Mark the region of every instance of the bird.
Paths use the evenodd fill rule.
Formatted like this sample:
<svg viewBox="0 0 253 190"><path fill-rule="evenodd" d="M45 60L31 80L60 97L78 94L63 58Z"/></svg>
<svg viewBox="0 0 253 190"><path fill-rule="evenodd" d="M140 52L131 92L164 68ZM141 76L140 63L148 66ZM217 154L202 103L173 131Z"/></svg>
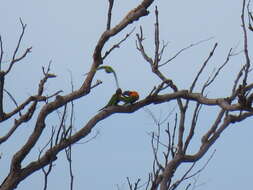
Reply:
<svg viewBox="0 0 253 190"><path fill-rule="evenodd" d="M139 99L139 95L137 91L131 91L127 90L129 91L125 91L122 93L122 97L121 100L126 104L124 105L128 104L132 104L138 100Z"/></svg>
<svg viewBox="0 0 253 190"><path fill-rule="evenodd" d="M103 110L108 107L111 106L119 105L117 104L120 102L122 94L122 91L119 87L116 91L111 97L109 101L104 107L99 110L99 111Z"/></svg>
<svg viewBox="0 0 253 190"><path fill-rule="evenodd" d="M112 67L111 66L103 65L101 66L100 66L96 69L97 71L103 69L105 72L110 74L111 72L114 76L117 88L118 90L119 88L119 84L118 79L116 73Z"/></svg>

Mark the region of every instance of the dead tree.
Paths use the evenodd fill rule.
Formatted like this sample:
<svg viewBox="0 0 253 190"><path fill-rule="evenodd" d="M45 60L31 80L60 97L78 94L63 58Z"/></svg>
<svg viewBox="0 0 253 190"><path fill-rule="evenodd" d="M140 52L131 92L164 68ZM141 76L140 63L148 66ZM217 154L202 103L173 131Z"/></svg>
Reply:
<svg viewBox="0 0 253 190"><path fill-rule="evenodd" d="M177 168L184 163L192 163L193 167L196 162L203 157L220 136L231 124L240 122L252 116L253 112L252 103L253 99L253 95L251 91L253 84L250 80L249 75L252 68L248 48L248 33L251 29L252 15L250 11L250 7L246 0L243 1L242 6L241 18L244 40L243 54L245 59L242 67L238 72L237 76L233 82L233 87L230 94L225 97L209 98L206 91L210 85L214 83L224 67L229 63L230 59L234 54L233 49L229 50L223 64L217 69L215 73L208 78L201 88L201 90L196 91L195 89L200 77L209 62L215 54L218 43L215 43L209 53L188 89L181 89L172 78L168 78L162 71L162 67L178 57L184 51L202 42L198 42L182 49L170 59L164 60L163 55L167 44L161 44L159 32L159 13L157 7L155 10L154 56L150 56L145 50L143 29L140 26L140 30L136 35L136 46L144 61L148 63L152 71L160 80L160 84L153 88L147 96L132 104L109 106L96 114L77 131L72 131L72 118L68 124L66 118L68 107L70 104L71 118L73 117L73 102L88 95L96 87L101 84L101 81L94 82L94 77L99 66L103 65L104 61L110 53L128 38L129 34L103 54L102 51L105 45L110 41L112 37L121 33L128 26L134 23L148 15L150 6L154 4L155 0L144 0L133 9L126 14L116 25L112 26L111 20L114 0L109 0L108 16L105 30L99 38L93 52L93 61L80 87L76 89L73 88L71 93L65 94L61 91L56 91L52 94L48 96L44 95L44 89L48 80L57 77L50 69L50 65L46 68L42 69L44 75L37 87L37 93L29 97L21 103L17 102L12 94L5 89L5 77L15 68L15 64L27 57L32 48L30 47L25 50L21 56L17 56L25 32L26 26L20 18L22 31L15 50L8 66L5 70L1 66L0 77L0 122L11 120L13 125L9 127L8 132L0 137L0 144L4 143L9 140L19 127L26 122L29 122L32 118L36 121L33 130L22 146L12 157L10 164L10 169L4 181L1 183L0 190L9 190L14 189L18 186L20 182L39 170L43 170L45 183L44 189L46 189L47 181L48 176L57 157L60 152L65 151L69 164L70 175L72 184L69 188L73 189L73 175L71 167L71 147L77 142L87 137L100 121L106 119L114 114L121 113L132 113L150 104L161 104L167 102L176 102L178 111L176 115L173 129L169 128L166 131L169 140L165 147L168 149L164 153L165 162L161 163L159 156L158 146L161 142L158 136L152 134L152 146L154 154L153 172L150 176L148 184L145 189L160 190L176 189L180 183L194 174L190 174L191 168L187 170L184 176L177 180L172 181ZM206 132L202 135L200 148L195 153L191 154L188 151L198 125L199 114L205 106L212 106L218 109L216 118L212 124L208 124ZM31 153L46 128L52 127L47 125L45 121L52 113L56 113L59 108L63 108L63 112L59 113L60 122L57 127L52 128L51 137L40 152L38 158L30 162L26 165L22 164L25 158ZM6 112L3 101L5 96L8 96L16 106L12 111ZM0 37L0 65L1 65L4 52L3 42ZM128 178L129 189L138 189L139 179L133 186ZM186 117L191 114L191 126L186 125ZM188 113L191 106L193 109L193 114ZM245 13L249 16L248 22ZM34 114L36 109L39 114Z"/></svg>

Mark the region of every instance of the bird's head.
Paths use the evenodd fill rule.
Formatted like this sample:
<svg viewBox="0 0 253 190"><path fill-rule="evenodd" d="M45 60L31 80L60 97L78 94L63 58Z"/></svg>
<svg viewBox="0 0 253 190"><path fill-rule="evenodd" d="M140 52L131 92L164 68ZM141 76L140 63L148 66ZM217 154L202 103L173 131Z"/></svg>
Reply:
<svg viewBox="0 0 253 190"><path fill-rule="evenodd" d="M130 95L128 96L135 97L137 99L139 99L139 95L137 91L130 91Z"/></svg>
<svg viewBox="0 0 253 190"><path fill-rule="evenodd" d="M116 91L116 94L121 95L122 93L121 87L120 89L119 87Z"/></svg>
<svg viewBox="0 0 253 190"><path fill-rule="evenodd" d="M134 97L138 99L139 99L139 95L137 91L124 91L123 94L125 96Z"/></svg>

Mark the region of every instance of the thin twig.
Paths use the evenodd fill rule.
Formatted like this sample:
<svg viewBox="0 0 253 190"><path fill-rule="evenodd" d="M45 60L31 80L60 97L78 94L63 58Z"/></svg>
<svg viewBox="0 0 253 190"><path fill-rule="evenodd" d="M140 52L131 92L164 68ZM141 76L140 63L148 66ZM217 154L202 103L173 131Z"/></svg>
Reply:
<svg viewBox="0 0 253 190"><path fill-rule="evenodd" d="M84 144L88 143L97 138L100 133L99 131L96 131L95 135L88 139L88 140L81 142L75 143L78 144Z"/></svg>
<svg viewBox="0 0 253 190"><path fill-rule="evenodd" d="M192 178L203 171L207 166L213 157L216 151L215 149L204 165L199 169L195 172L190 175L188 175L192 170L196 164L196 162L193 163L190 167L179 180L178 180L171 186L169 190L174 190L184 181Z"/></svg>
<svg viewBox="0 0 253 190"><path fill-rule="evenodd" d="M203 71L209 61L213 55L215 51L216 47L217 49L218 43L215 43L214 47L213 48L209 54L209 55L205 61L204 62L202 66L196 76L193 82L192 83L191 87L190 88L190 92L192 92L195 86L197 81L198 81L200 75Z"/></svg>
<svg viewBox="0 0 253 190"><path fill-rule="evenodd" d="M53 163L52 160L48 166L48 168L46 171L45 167L42 167L42 169L44 176L44 185L43 190L47 190L48 184L48 177L52 170L53 166ZM39 160L40 158L40 157L48 145L50 144L50 148L52 148L53 144L53 137L55 132L54 128L52 128L51 135L50 139L49 139L48 143L45 144L43 148L39 151Z"/></svg>
<svg viewBox="0 0 253 190"><path fill-rule="evenodd" d="M232 49L232 47L229 51L229 52L225 61L218 69L213 76L213 77L208 80L207 80L202 89L202 93L212 82L213 84L213 82L219 74L221 70L226 66L229 61L232 54L231 55Z"/></svg>
<svg viewBox="0 0 253 190"><path fill-rule="evenodd" d="M248 73L250 68L250 61L251 63L248 51L248 38L245 22L245 17L244 13L245 13L246 0L243 0L243 4L241 14L241 19L243 32L244 40L244 54L246 62L245 64L245 68L243 82L243 86L246 86L247 84Z"/></svg>
<svg viewBox="0 0 253 190"><path fill-rule="evenodd" d="M200 111L202 107L202 105L198 103L196 103L196 106L195 106L192 118L190 132L189 130L189 135L187 137L184 145L184 149L183 152L186 153L186 151L190 142L194 135L196 126L197 124L197 119L198 121Z"/></svg>
<svg viewBox="0 0 253 190"><path fill-rule="evenodd" d="M177 116L177 114L175 114L174 125L172 135L171 151L171 154L174 159L175 153L177 150L177 146L175 151L174 148L175 150L175 137L177 126L178 121Z"/></svg>
<svg viewBox="0 0 253 190"><path fill-rule="evenodd" d="M26 57L27 54L31 52L32 47L27 48L23 54L19 57L17 58L16 56L18 51L20 47L21 41L22 43L23 36L25 32L26 26L26 24L23 24L23 22L21 18L20 17L20 22L22 27L22 31L19 38L18 42L13 54L11 62L8 68L5 72L5 74L8 74L12 68L15 63L21 60Z"/></svg>
<svg viewBox="0 0 253 190"><path fill-rule="evenodd" d="M214 38L215 37L210 37L210 38L198 41L199 42L193 43L185 47L180 50L173 56L169 59L163 63L158 66L161 67L167 64L173 60L183 52L186 50L187 50L192 47L196 46L202 43L210 40Z"/></svg>
<svg viewBox="0 0 253 190"><path fill-rule="evenodd" d="M214 150L211 155L203 166L198 170L189 176L185 177L185 179L189 179L195 176L204 170L207 166L213 157L216 151L217 150Z"/></svg>
<svg viewBox="0 0 253 190"><path fill-rule="evenodd" d="M146 60L152 67L153 63L153 59L147 55L147 54L144 48L143 44L143 40L144 40L142 27L140 25L140 33L137 33L136 36L137 37L136 46L137 50L140 51L145 61Z"/></svg>
<svg viewBox="0 0 253 190"><path fill-rule="evenodd" d="M189 174L194 167L196 163L195 161L193 164L192 162L192 164L188 170L186 170L186 171L182 177L173 184L171 186L169 189L170 190L174 190L179 186L181 182L185 180L187 175Z"/></svg>
<svg viewBox="0 0 253 190"><path fill-rule="evenodd" d="M123 42L127 40L128 37L130 37L130 35L134 32L135 28L133 28L130 32L126 34L124 38L117 43L115 44L107 51L105 53L102 57L103 61L114 49L119 48L120 48L120 46Z"/></svg>
<svg viewBox="0 0 253 190"><path fill-rule="evenodd" d="M136 190L140 187L138 185L141 180L142 179L136 179L138 180L134 183L134 187L130 180L128 176L127 179L128 185L130 190Z"/></svg>
<svg viewBox="0 0 253 190"><path fill-rule="evenodd" d="M70 184L70 190L73 190L74 184L74 178L72 162L72 146L71 143L67 149L65 149L66 155L69 165ZM74 114L75 116L74 109L74 103L75 102L71 101L71 105L70 118L70 123L65 135L65 138L71 137L74 124ZM73 93L74 89L74 86L72 73L70 71L71 83L71 90Z"/></svg>
<svg viewBox="0 0 253 190"><path fill-rule="evenodd" d="M19 107L17 102L10 92L5 89L4 88L4 92L7 93L7 94L13 102L15 105L17 109ZM19 110L19 114L21 117L21 110Z"/></svg>
<svg viewBox="0 0 253 190"><path fill-rule="evenodd" d="M1 68L2 65L2 61L4 52L3 49L3 43L1 35L0 36L0 52L1 50L0 57L0 73L2 69L2 66Z"/></svg>
<svg viewBox="0 0 253 190"><path fill-rule="evenodd" d="M62 115L60 116L61 113L58 110L57 113L60 121L56 135L56 136L54 144L57 144L62 141L65 136L65 130L66 132L65 124L67 112L67 103L64 107Z"/></svg>

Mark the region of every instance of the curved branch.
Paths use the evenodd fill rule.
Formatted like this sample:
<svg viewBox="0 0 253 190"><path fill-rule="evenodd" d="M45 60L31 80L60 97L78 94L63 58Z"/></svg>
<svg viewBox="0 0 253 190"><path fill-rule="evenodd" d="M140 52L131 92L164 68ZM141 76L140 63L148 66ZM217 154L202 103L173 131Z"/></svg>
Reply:
<svg viewBox="0 0 253 190"><path fill-rule="evenodd" d="M43 106L40 111L38 115L34 130L27 141L19 151L15 153L12 159L10 172L8 176L2 185L1 189L12 189L16 187L20 181L32 173L29 173L35 169L40 169L43 164L48 164L48 160L56 159L56 155L57 153L71 144L76 142L90 133L91 128L99 121L112 114L114 112L102 112L92 118L85 128L75 135L72 136L67 142L63 140L62 142L51 149L41 158L39 163L37 162L32 163L24 169L21 169L21 163L35 145L41 135L43 131L46 126L45 121L48 115L57 109L61 107L71 101L75 100L88 94L91 88L91 84L97 68L102 62L101 52L106 42L113 36L117 34L130 24L135 21L144 16L149 15L147 9L155 0L143 0L136 8L131 11L114 27L109 30L106 30L101 36L95 48L93 55L93 63L87 76L82 85L79 89L68 94L64 96L60 96L58 95L54 101ZM34 167L29 167L32 165Z"/></svg>

